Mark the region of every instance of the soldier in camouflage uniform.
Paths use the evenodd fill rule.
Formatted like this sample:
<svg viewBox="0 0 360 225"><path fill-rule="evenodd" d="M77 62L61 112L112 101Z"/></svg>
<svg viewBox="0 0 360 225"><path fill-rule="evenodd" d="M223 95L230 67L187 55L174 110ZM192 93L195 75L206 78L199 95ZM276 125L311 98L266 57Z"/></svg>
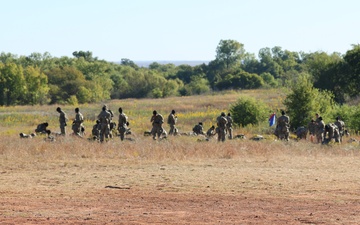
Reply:
<svg viewBox="0 0 360 225"><path fill-rule="evenodd" d="M324 139L325 125L325 124L321 116L320 116L316 119L315 123L316 121L316 138L318 143L323 143Z"/></svg>
<svg viewBox="0 0 360 225"><path fill-rule="evenodd" d="M123 112L122 108L120 107L118 110L120 114L119 115L118 125L118 129L120 136L121 141L123 141L124 140L125 134L128 128L127 127L128 121L128 117Z"/></svg>
<svg viewBox="0 0 360 225"><path fill-rule="evenodd" d="M214 125L210 127L206 133L206 135L209 139L210 138L216 134L216 130Z"/></svg>
<svg viewBox="0 0 360 225"><path fill-rule="evenodd" d="M198 124L193 127L193 130L194 134L199 135L205 135L204 131L203 130L203 124L204 123L200 122Z"/></svg>
<svg viewBox="0 0 360 225"><path fill-rule="evenodd" d="M339 132L340 136L340 140L342 143L342 138L344 135L345 128L345 124L344 121L342 121L340 116L336 117L336 120L334 124L338 127Z"/></svg>
<svg viewBox="0 0 360 225"><path fill-rule="evenodd" d="M92 139L95 140L99 140L100 138L100 120L96 120L96 124L93 126L92 133L92 137L93 135Z"/></svg>
<svg viewBox="0 0 360 225"><path fill-rule="evenodd" d="M233 137L233 130L232 126L233 120L230 113L229 112L226 118L227 120L226 128L226 132L230 135L228 135L229 139L232 139Z"/></svg>
<svg viewBox="0 0 360 225"><path fill-rule="evenodd" d="M62 135L66 135L66 128L68 119L65 112L59 107L57 107L56 111L60 114L59 119L60 128L61 132Z"/></svg>
<svg viewBox="0 0 360 225"><path fill-rule="evenodd" d="M282 111L282 116L280 116L277 120L277 124L276 133L279 139L283 139L283 138L288 141L289 139L289 134L290 122L290 118L286 115L285 111Z"/></svg>
<svg viewBox="0 0 360 225"><path fill-rule="evenodd" d="M218 141L220 141L224 142L226 138L226 127L228 122L226 118L226 116L224 112L222 112L220 116L217 119L218 133Z"/></svg>
<svg viewBox="0 0 360 225"><path fill-rule="evenodd" d="M110 128L111 117L111 113L107 110L107 106L105 104L102 108L102 110L98 116L98 120L100 121L99 126L100 124L100 142L103 142L104 140L109 138Z"/></svg>
<svg viewBox="0 0 360 225"><path fill-rule="evenodd" d="M296 133L297 137L297 139L305 139L306 141L307 132L308 132L306 127L302 126L300 127L298 127L295 133Z"/></svg>
<svg viewBox="0 0 360 225"><path fill-rule="evenodd" d="M178 131L178 130L175 126L175 125L177 122L177 116L175 114L175 110L172 110L168 117L167 123L170 125L169 135L177 135Z"/></svg>
<svg viewBox="0 0 360 225"><path fill-rule="evenodd" d="M308 130L311 143L312 142L313 142L315 134L316 125L314 120L312 119L308 124Z"/></svg>
<svg viewBox="0 0 360 225"><path fill-rule="evenodd" d="M330 124L325 125L324 134L324 139L323 143L328 143L332 141L333 138L335 140L335 142L340 143L340 135L338 127L333 123L328 123Z"/></svg>
<svg viewBox="0 0 360 225"><path fill-rule="evenodd" d="M82 114L80 112L79 108L75 108L75 114L76 112L75 118L72 125L72 129L74 133L75 134L79 136L83 136L82 130L84 130L84 128L83 124L84 118Z"/></svg>
<svg viewBox="0 0 360 225"><path fill-rule="evenodd" d="M154 140L156 140L156 135L158 139L160 139L162 134L163 134L164 130L162 126L162 125L164 122L163 116L160 114L155 110L153 112L153 116L151 118L150 122L151 122L153 127L152 128L151 133L153 137Z"/></svg>
<svg viewBox="0 0 360 225"><path fill-rule="evenodd" d="M49 124L47 122L39 124L35 130L35 133L46 134L47 132L47 128Z"/></svg>

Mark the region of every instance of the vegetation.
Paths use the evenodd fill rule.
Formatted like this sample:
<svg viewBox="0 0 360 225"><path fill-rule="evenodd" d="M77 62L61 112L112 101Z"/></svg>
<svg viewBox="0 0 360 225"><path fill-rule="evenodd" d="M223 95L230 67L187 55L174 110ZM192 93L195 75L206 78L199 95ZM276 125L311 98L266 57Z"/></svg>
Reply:
<svg viewBox="0 0 360 225"><path fill-rule="evenodd" d="M62 104L91 103L113 99L136 98L150 97L155 98L163 98L171 96L183 96L196 95L221 90L236 90L266 88L291 88L303 74L309 74L308 78L315 88L332 92L337 103L344 104L357 97L360 90L360 76L359 72L360 46L356 44L343 56L338 53L328 54L324 52L307 53L284 50L280 46L261 48L256 58L254 53L246 52L243 44L235 40L220 40L216 50L216 58L207 64L195 66L183 65L176 66L172 64L162 65L156 62L152 63L148 68L138 66L129 59L123 58L120 63L108 62L94 57L91 51L75 51L72 58L68 57L53 58L49 53L33 53L28 56L19 56L2 52L0 56L0 105L8 106L13 105Z"/></svg>

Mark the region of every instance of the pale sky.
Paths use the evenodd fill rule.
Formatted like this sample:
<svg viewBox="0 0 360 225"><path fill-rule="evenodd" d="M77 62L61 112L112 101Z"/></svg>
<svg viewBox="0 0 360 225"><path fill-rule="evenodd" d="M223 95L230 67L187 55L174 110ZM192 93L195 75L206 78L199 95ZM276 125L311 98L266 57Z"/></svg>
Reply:
<svg viewBox="0 0 360 225"><path fill-rule="evenodd" d="M360 1L354 0L220 0L97 0L0 0L0 52L11 53L18 56L49 52L53 57L71 56L74 51L91 51L95 57L109 61L120 61L123 57L134 61L145 60L157 61L162 60L214 60L217 46L221 39L225 40L230 39L235 40L243 44L246 51L258 55L260 48L279 46L284 50L310 52L323 51L329 53L337 52L344 54L352 48L352 44L360 44Z"/></svg>

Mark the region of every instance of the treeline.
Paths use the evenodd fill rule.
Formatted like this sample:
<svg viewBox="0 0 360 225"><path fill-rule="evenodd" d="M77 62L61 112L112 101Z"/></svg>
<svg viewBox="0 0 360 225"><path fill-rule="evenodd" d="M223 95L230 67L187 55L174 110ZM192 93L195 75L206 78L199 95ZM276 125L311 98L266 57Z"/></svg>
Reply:
<svg viewBox="0 0 360 225"><path fill-rule="evenodd" d="M230 89L245 89L291 87L298 82L298 78L306 74L317 89L333 92L336 102L343 103L358 96L360 89L360 45L354 45L344 56L337 53L330 54L323 52L306 53L284 50L280 47L264 48L259 51L257 57L253 54L245 51L244 45L234 40L221 40L217 46L215 59L206 64L196 66L167 64L163 65L156 62L152 63L148 68L138 66L129 59L122 59L120 64L97 59L90 51L77 51L73 53L73 57L53 57L48 53L33 53L28 56L19 56L2 52L0 56L0 105L49 104L76 104L97 102L112 99L149 97L154 98L161 98L171 96L195 95L215 91Z"/></svg>

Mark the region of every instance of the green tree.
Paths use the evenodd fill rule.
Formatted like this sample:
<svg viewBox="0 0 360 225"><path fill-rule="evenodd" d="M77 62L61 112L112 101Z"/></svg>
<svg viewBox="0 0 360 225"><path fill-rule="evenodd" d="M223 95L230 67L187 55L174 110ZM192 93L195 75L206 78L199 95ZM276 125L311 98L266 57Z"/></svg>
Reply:
<svg viewBox="0 0 360 225"><path fill-rule="evenodd" d="M286 110L291 122L291 127L295 129L300 126L307 126L308 122L312 119L316 112L321 114L325 122L330 115L332 107L334 106L333 97L331 93L326 91L319 91L318 89L314 88L312 83L309 78L310 74L303 74L299 78L298 82L294 84L291 90L291 93L287 95L284 101L284 104L287 109Z"/></svg>
<svg viewBox="0 0 360 225"><path fill-rule="evenodd" d="M49 91L48 80L47 76L43 73L42 73L38 67L37 68L31 67L33 66L29 66L25 68L24 73L26 89L24 100L25 100L24 103L33 105L36 104L44 104L48 103L48 95Z"/></svg>
<svg viewBox="0 0 360 225"><path fill-rule="evenodd" d="M0 63L0 105L15 105L20 103L21 105L22 101L21 102L23 95L24 97L25 89L25 81L23 73L23 69L22 66L19 66L14 63L8 63L4 64Z"/></svg>
<svg viewBox="0 0 360 225"><path fill-rule="evenodd" d="M234 40L220 40L216 50L216 60L219 62L224 64L226 69L228 69L233 66L240 65L241 61L244 57L246 52L245 53L244 45Z"/></svg>
<svg viewBox="0 0 360 225"><path fill-rule="evenodd" d="M251 124L252 125L257 125L266 120L268 116L268 112L269 110L266 104L260 100L250 97L240 97L237 101L237 102L230 106L230 112L233 118L234 124L236 124L239 126L244 127Z"/></svg>

